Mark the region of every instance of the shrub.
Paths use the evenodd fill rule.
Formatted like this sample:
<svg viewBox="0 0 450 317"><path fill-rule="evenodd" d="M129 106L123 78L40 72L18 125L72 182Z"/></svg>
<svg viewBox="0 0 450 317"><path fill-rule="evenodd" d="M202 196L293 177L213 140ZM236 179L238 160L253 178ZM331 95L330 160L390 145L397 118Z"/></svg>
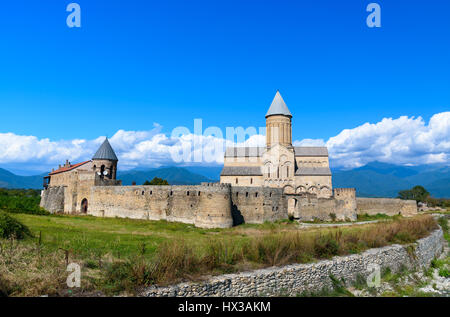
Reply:
<svg viewBox="0 0 450 317"><path fill-rule="evenodd" d="M315 241L314 247L315 255L319 258L328 258L338 254L339 249L339 245L338 242L329 235L325 236L318 236Z"/></svg>
<svg viewBox="0 0 450 317"><path fill-rule="evenodd" d="M22 213L40 215L47 215L50 213L39 206L40 200L40 192L37 190L31 190L9 189L0 189L0 210L13 213Z"/></svg>
<svg viewBox="0 0 450 317"><path fill-rule="evenodd" d="M22 239L28 236L32 237L32 234L28 227L24 225L17 220L6 213L0 211L0 238L11 238L13 237L18 239Z"/></svg>
<svg viewBox="0 0 450 317"><path fill-rule="evenodd" d="M439 276L446 278L450 277L450 273L448 269L446 268L441 268L439 271Z"/></svg>
<svg viewBox="0 0 450 317"><path fill-rule="evenodd" d="M438 219L438 223L441 227L444 232L448 232L449 228L448 225L448 221L446 217L441 217Z"/></svg>
<svg viewBox="0 0 450 317"><path fill-rule="evenodd" d="M150 181L145 181L143 185L169 185L168 181L164 179L156 177L155 177Z"/></svg>

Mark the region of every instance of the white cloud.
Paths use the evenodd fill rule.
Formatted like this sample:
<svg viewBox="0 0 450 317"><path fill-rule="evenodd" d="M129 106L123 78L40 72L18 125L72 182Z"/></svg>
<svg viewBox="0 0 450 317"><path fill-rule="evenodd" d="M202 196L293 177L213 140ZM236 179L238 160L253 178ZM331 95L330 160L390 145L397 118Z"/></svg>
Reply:
<svg viewBox="0 0 450 317"><path fill-rule="evenodd" d="M296 146L325 146L325 141L322 139L304 139L300 141L293 141L293 145Z"/></svg>
<svg viewBox="0 0 450 317"><path fill-rule="evenodd" d="M434 114L427 124L420 116L416 118L403 116L396 119L386 118L376 124L367 123L352 129L347 129L325 141L321 139L306 139L293 142L297 146L327 146L334 167L357 167L372 161L379 161L399 164L412 165L432 163L450 163L450 112ZM221 133L204 136L188 133L178 136L169 136L163 133L161 125L155 124L151 131L129 131L119 130L109 139L119 158L120 169L129 169L139 166L151 167L179 163L179 159L185 159L180 163L217 164L222 163L225 146L233 145L232 141L224 139ZM0 133L0 166L18 166L23 170L49 170L68 159L73 163L90 159L102 142L104 137L88 140L81 139L54 141L47 139L39 139L34 136L23 136L10 133ZM264 146L266 137L256 133L244 142L238 143L239 146Z"/></svg>
<svg viewBox="0 0 450 317"><path fill-rule="evenodd" d="M379 161L397 164L412 165L435 163L449 163L450 159L450 112L444 112L433 115L428 124L420 117L416 118L403 116L397 119L386 118L375 124L366 123L353 129L346 129L334 137L325 142L335 166L352 167L362 166L372 161Z"/></svg>

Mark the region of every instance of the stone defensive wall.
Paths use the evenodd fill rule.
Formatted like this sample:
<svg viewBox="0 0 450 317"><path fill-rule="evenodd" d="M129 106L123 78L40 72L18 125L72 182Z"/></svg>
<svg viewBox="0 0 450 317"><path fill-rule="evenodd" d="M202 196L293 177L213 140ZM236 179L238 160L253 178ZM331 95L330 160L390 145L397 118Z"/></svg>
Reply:
<svg viewBox="0 0 450 317"><path fill-rule="evenodd" d="M231 187L233 215L235 224L248 223L259 224L267 221L271 222L282 219L288 219L288 214L287 201L283 195L283 190L278 188L258 187Z"/></svg>
<svg viewBox="0 0 450 317"><path fill-rule="evenodd" d="M293 214L295 219L296 218L303 221L313 221L317 219L324 221L328 221L332 220L332 214L336 220L346 221L353 221L357 219L356 208L356 193L354 188L336 188L334 191L334 196L327 198L321 198L314 194L304 193L296 196L290 195L291 199L295 199L295 206Z"/></svg>
<svg viewBox="0 0 450 317"><path fill-rule="evenodd" d="M91 188L88 214L100 217L116 217L153 220L163 220L187 223L204 228L224 228L233 226L233 220L231 212L231 186L223 184L211 186L200 185L196 186L95 186Z"/></svg>
<svg viewBox="0 0 450 317"><path fill-rule="evenodd" d="M55 186L41 191L41 201L40 206L45 209L53 213L64 213L65 193L65 188L67 187L61 186Z"/></svg>
<svg viewBox="0 0 450 317"><path fill-rule="evenodd" d="M388 215L392 216L400 214L404 216L409 216L416 215L418 211L416 201L414 200L406 200L387 198L356 198L357 208L357 214L365 214L374 215L379 213Z"/></svg>
<svg viewBox="0 0 450 317"><path fill-rule="evenodd" d="M287 218L287 203L283 196L283 189L273 188L249 187L233 187L229 184L209 183L202 183L201 185L191 186L95 186L91 188L88 214L101 217L118 217L138 219L175 221L193 224L199 227L208 228L224 228L243 223L262 223L266 221L273 221Z"/></svg>
<svg viewBox="0 0 450 317"><path fill-rule="evenodd" d="M377 265L381 271L389 267L393 273L399 272L403 265L410 269L418 269L429 266L430 262L442 252L444 244L443 233L441 229L435 231L428 236L410 245L394 245L368 250L360 254L338 257L332 259L309 264L295 264L282 267L274 267L236 274L230 274L213 277L205 281L183 283L166 287L153 286L142 292L140 296L157 297L164 297L221 296L241 297L268 296L295 296L305 292L319 292L323 287L332 288L331 276L344 281L347 286L355 282L358 276L366 278L374 271L372 266Z"/></svg>

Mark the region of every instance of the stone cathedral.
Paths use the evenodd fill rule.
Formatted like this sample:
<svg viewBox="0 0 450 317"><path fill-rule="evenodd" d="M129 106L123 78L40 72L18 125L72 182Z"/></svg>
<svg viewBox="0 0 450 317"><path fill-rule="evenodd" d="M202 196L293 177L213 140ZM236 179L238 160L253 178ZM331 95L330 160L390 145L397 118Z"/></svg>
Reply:
<svg viewBox="0 0 450 317"><path fill-rule="evenodd" d="M227 148L224 159L224 167L221 173L220 182L230 184L234 186L259 186L283 188L285 194L294 194L307 193L314 194L321 198L328 198L332 196L332 185L331 172L329 167L328 152L326 147L298 147L292 145L292 115L278 90L266 115L266 147L235 147Z"/></svg>

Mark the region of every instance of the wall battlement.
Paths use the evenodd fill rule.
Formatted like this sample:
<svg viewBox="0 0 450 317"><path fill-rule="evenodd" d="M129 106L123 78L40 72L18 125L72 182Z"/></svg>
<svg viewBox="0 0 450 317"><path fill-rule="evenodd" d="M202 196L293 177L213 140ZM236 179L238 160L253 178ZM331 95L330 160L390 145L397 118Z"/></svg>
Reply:
<svg viewBox="0 0 450 317"><path fill-rule="evenodd" d="M175 221L193 224L199 227L210 228L230 227L234 224L231 213L230 186L210 186L198 185L196 186L95 186L91 188L90 195L91 204L88 213L95 216L108 217L125 217L137 219Z"/></svg>
<svg viewBox="0 0 450 317"><path fill-rule="evenodd" d="M341 198L347 199L349 198L351 199L356 197L356 192L355 188L336 188L332 191L334 191L334 198L338 199Z"/></svg>
<svg viewBox="0 0 450 317"><path fill-rule="evenodd" d="M231 184L226 183L212 182L203 182L198 186L213 187L231 187Z"/></svg>
<svg viewBox="0 0 450 317"><path fill-rule="evenodd" d="M384 214L391 216L397 215L410 216L417 214L418 210L416 200L403 200L396 198L361 198L356 198L357 206L357 214L364 214L375 215L379 213Z"/></svg>

